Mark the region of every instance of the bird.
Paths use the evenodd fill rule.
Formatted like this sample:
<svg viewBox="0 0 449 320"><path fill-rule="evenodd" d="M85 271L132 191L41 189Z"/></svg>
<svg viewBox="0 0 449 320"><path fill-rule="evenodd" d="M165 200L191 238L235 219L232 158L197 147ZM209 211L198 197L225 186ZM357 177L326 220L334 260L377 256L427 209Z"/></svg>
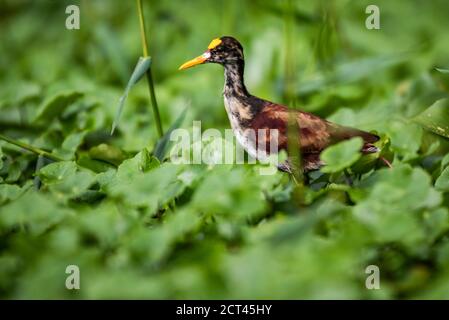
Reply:
<svg viewBox="0 0 449 320"><path fill-rule="evenodd" d="M223 36L212 40L203 54L182 64L178 70L182 70L206 63L215 63L223 66L225 79L223 92L225 108L235 137L248 154L260 160L261 157L266 158L272 154L270 147L271 140L270 130L277 130L277 149L273 152L284 150L289 153L288 142L292 141L297 145L300 155L300 169L304 173L319 169L326 164L320 159L321 152L328 147L339 142L356 137L363 138L363 145L360 151L363 155L381 151L373 144L380 139L378 135L357 129L340 125L321 118L311 113L295 109L254 96L249 93L244 82L244 70L245 64L243 47L238 40L230 36ZM295 168L289 154L286 161L278 165L279 170L292 173ZM295 138L291 139L287 132L293 125L297 125ZM269 133L261 136L257 135L258 129ZM261 149L265 152L257 152Z"/></svg>

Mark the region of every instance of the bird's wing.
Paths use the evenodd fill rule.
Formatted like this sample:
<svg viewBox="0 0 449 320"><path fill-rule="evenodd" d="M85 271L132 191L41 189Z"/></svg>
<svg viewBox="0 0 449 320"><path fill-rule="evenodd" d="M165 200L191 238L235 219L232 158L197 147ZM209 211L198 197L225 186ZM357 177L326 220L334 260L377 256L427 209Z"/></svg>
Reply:
<svg viewBox="0 0 449 320"><path fill-rule="evenodd" d="M278 129L279 133L279 149L287 149L287 129L290 123L294 124L293 119L299 126L300 130L299 139L300 149L303 154L310 154L319 153L331 144L357 136L362 137L367 145L376 141L380 138L370 133L356 129L338 125L328 121L309 113L296 110L291 110L284 106L272 103L267 103L263 110L255 117L251 124L252 129Z"/></svg>
<svg viewBox="0 0 449 320"><path fill-rule="evenodd" d="M332 142L336 142L352 138L357 136L363 138L365 143L373 143L379 140L379 136L368 132L353 128L349 127L341 126L331 122L327 122L329 130L332 140Z"/></svg>

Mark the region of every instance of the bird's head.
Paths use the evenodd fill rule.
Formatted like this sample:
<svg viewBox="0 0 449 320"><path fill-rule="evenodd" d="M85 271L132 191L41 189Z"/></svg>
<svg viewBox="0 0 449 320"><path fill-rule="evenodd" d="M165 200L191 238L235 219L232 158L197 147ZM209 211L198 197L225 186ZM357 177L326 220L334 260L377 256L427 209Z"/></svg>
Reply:
<svg viewBox="0 0 449 320"><path fill-rule="evenodd" d="M186 62L179 67L179 71L185 69L201 64L206 63L217 63L223 65L229 64L236 63L244 60L243 52L243 48L239 42L235 38L227 36L223 36L212 40L207 49L203 54L193 59Z"/></svg>

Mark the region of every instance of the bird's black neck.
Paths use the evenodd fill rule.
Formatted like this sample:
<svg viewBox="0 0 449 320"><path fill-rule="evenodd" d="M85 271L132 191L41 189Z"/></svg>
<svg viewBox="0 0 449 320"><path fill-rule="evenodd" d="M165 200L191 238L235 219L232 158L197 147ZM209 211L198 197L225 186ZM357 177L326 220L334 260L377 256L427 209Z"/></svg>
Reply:
<svg viewBox="0 0 449 320"><path fill-rule="evenodd" d="M240 96L245 97L250 96L244 84L244 61L240 59L234 62L225 64L224 66L225 82L224 90L223 94L227 96L235 96L239 97Z"/></svg>

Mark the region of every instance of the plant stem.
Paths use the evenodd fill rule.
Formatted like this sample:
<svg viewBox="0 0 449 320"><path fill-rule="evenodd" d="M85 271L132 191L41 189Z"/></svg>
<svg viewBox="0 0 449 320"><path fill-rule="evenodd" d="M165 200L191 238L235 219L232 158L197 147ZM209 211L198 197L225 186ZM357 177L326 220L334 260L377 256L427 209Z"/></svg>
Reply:
<svg viewBox="0 0 449 320"><path fill-rule="evenodd" d="M284 69L284 99L291 107L296 107L297 98L296 97L296 76L295 71L296 67L294 49L294 9L293 0L285 0L284 17L285 36L284 39L285 54ZM304 185L304 177L303 173L300 147L301 139L300 134L301 132L299 124L294 113L289 113L287 132L287 147L292 169L291 169L294 180L297 186Z"/></svg>
<svg viewBox="0 0 449 320"><path fill-rule="evenodd" d="M284 37L284 48L285 52L284 61L284 100L292 107L296 107L296 76L295 72L296 68L294 48L294 6L292 0L285 0L284 19L285 36Z"/></svg>
<svg viewBox="0 0 449 320"><path fill-rule="evenodd" d="M54 161L65 161L64 159L50 153L41 149L37 148L27 144L8 137L1 134L0 135L0 140L3 140L11 144L12 144L41 156Z"/></svg>
<svg viewBox="0 0 449 320"><path fill-rule="evenodd" d="M150 96L153 113L153 117L154 116L159 137L163 137L163 130L160 118L159 110L155 94L153 79L152 75L151 66L146 73ZM141 39L143 50L143 56L148 58L149 53L145 27L144 17L142 5L142 0L136 0L137 4L139 19Z"/></svg>
<svg viewBox="0 0 449 320"><path fill-rule="evenodd" d="M35 189L35 190L39 190L42 184L42 182L38 174L39 170L45 165L45 158L41 155L39 155L36 163L35 172L35 176L33 181Z"/></svg>
<svg viewBox="0 0 449 320"><path fill-rule="evenodd" d="M156 123L158 133L160 138L163 136L163 130L160 118L159 110L158 107L154 90L153 79L152 80L151 68L147 71L146 75L149 88L151 101L152 105L153 113Z"/></svg>

